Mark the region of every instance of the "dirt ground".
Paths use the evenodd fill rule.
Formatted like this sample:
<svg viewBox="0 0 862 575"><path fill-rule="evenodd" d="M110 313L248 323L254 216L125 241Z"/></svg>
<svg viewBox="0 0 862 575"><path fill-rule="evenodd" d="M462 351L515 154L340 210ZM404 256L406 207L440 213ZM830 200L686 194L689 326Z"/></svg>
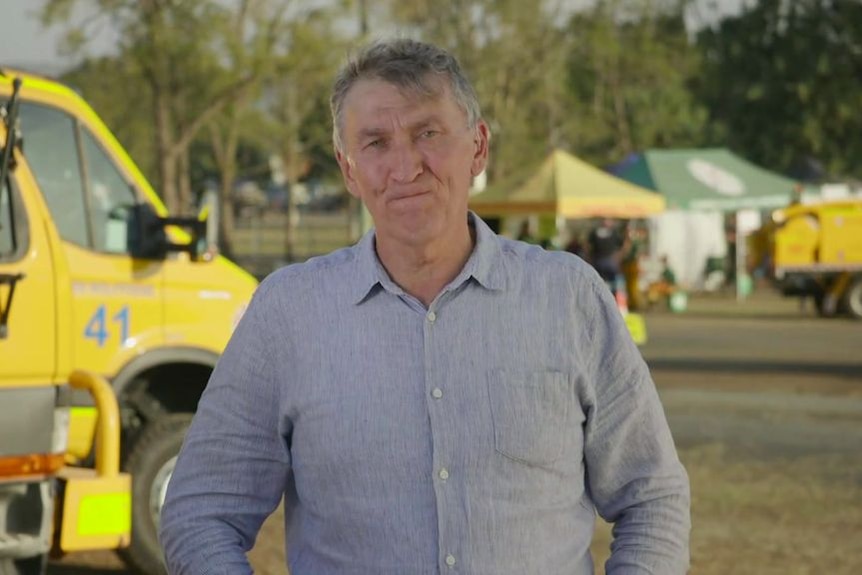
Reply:
<svg viewBox="0 0 862 575"><path fill-rule="evenodd" d="M719 296L693 298L686 313L672 314L660 310L646 314L650 340L641 349L650 365L692 487L692 574L862 574L862 352L862 322L818 319L791 300L783 300L764 290L743 302ZM285 574L280 515L268 520L251 555L257 573ZM122 565L111 552L68 556L48 569L52 575L103 575L124 573ZM608 554L611 527L600 523L593 546L598 574Z"/></svg>

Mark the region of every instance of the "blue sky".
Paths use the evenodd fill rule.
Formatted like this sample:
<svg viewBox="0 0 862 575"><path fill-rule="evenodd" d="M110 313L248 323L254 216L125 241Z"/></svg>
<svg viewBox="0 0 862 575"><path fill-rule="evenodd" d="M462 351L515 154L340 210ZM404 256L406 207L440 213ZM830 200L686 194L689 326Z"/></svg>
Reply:
<svg viewBox="0 0 862 575"><path fill-rule="evenodd" d="M74 60L59 53L59 46L63 33L61 27L55 26L47 30L43 29L37 18L37 13L46 0L0 0L0 60L0 64L16 66L47 74L55 74L74 64ZM688 12L688 21L690 25L699 26L708 25L723 15L737 13L745 2L749 4L755 0L694 0ZM88 44L88 52L92 54L102 54L110 51L115 41L115 37L110 30L101 30ZM592 0L568 0L574 7L589 5ZM79 10L73 17L74 22L79 22L85 13ZM88 2L79 2L83 6Z"/></svg>

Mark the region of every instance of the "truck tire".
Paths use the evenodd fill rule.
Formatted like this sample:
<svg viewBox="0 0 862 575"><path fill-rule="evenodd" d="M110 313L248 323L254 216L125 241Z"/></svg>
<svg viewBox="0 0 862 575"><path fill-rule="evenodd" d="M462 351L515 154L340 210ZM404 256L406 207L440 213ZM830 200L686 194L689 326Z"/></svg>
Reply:
<svg viewBox="0 0 862 575"><path fill-rule="evenodd" d="M842 302L842 307L853 319L862 320L862 273L851 279L850 283L843 295Z"/></svg>
<svg viewBox="0 0 862 575"><path fill-rule="evenodd" d="M120 554L129 566L142 575L162 575L167 574L158 537L159 519L167 487L182 443L192 418L192 414L167 414L148 424L130 448L123 469L132 475L132 536L130 546L120 550Z"/></svg>

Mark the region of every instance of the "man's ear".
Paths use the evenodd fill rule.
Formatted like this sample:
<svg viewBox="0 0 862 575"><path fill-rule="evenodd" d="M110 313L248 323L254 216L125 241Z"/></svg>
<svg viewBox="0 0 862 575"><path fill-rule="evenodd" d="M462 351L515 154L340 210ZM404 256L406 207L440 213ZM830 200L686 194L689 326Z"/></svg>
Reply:
<svg viewBox="0 0 862 575"><path fill-rule="evenodd" d="M486 167L488 161L489 149L490 131L487 125L483 120L479 120L474 130L474 154L471 166L471 174L474 178L481 173Z"/></svg>
<svg viewBox="0 0 862 575"><path fill-rule="evenodd" d="M352 175L352 167L350 159L340 149L336 148L335 151L335 156L341 171L345 185L349 193L356 198L360 197L356 187L356 182Z"/></svg>

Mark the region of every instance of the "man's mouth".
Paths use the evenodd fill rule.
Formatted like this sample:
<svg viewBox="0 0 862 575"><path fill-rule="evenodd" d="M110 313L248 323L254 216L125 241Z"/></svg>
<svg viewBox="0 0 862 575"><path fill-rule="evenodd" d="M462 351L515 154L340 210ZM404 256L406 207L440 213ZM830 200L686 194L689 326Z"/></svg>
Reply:
<svg viewBox="0 0 862 575"><path fill-rule="evenodd" d="M389 199L390 202L398 202L404 200L409 200L421 197L430 193L430 190L417 190L406 192L400 192L392 194Z"/></svg>

